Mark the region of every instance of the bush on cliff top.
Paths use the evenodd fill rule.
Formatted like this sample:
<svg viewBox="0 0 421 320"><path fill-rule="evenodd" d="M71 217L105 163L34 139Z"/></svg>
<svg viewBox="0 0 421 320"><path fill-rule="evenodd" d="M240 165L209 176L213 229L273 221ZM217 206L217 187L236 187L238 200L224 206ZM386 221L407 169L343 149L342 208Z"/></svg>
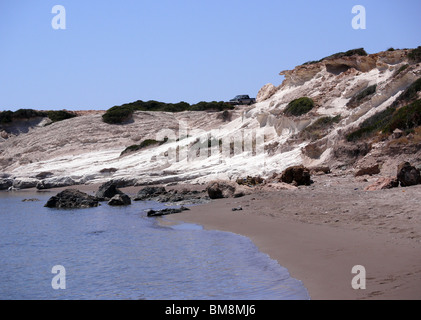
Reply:
<svg viewBox="0 0 421 320"><path fill-rule="evenodd" d="M61 110L57 111L47 111L47 115L52 121L53 122L57 122L73 118L77 116L75 113L64 110Z"/></svg>
<svg viewBox="0 0 421 320"><path fill-rule="evenodd" d="M408 55L409 60L412 62L416 63L421 62L421 46L420 46L416 48L411 50L411 51Z"/></svg>
<svg viewBox="0 0 421 320"><path fill-rule="evenodd" d="M301 98L291 101L286 108L284 112L285 116L300 116L305 114L309 112L314 107L314 103L313 100L307 97L301 97Z"/></svg>
<svg viewBox="0 0 421 320"><path fill-rule="evenodd" d="M13 112L9 110L1 112L0 115L0 123L4 124L9 123L10 123L15 120L23 120L32 118L37 117L44 117L48 115L44 112L39 111L31 109L20 109L18 110Z"/></svg>
<svg viewBox="0 0 421 320"><path fill-rule="evenodd" d="M111 124L120 124L130 119L134 111L152 111L171 112L194 111L204 111L211 110L220 111L233 109L234 107L222 101L218 102L217 101L207 102L203 101L193 105L186 102L172 103L167 103L151 100L145 102L141 100L119 106L115 106L109 109L102 117L104 122Z"/></svg>
<svg viewBox="0 0 421 320"><path fill-rule="evenodd" d="M332 55L328 56L316 61L310 61L303 64L304 65L309 65L321 62L325 60L339 58L343 57L347 57L355 55L362 56L366 56L368 55L364 48L359 48L357 49L352 49L345 52L339 52Z"/></svg>

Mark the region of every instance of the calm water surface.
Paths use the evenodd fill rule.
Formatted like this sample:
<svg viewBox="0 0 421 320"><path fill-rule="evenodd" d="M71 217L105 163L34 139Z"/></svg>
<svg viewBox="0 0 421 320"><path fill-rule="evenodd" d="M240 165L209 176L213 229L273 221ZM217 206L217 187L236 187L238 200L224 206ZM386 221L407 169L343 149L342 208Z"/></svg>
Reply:
<svg viewBox="0 0 421 320"><path fill-rule="evenodd" d="M248 238L227 232L208 231L197 225L183 224L172 227L160 227L154 218L147 218L144 209L160 209L166 206L155 202L134 202L130 207L116 208L104 204L97 208L74 210L59 210L44 208L44 204L53 193L12 193L0 192L0 299L193 299L237 300L286 299L309 299L308 293L300 281L291 278L287 270L258 250ZM53 278L52 269L54 265L63 265L66 271L66 290L53 290L51 283ZM21 202L29 198L38 198L38 202Z"/></svg>

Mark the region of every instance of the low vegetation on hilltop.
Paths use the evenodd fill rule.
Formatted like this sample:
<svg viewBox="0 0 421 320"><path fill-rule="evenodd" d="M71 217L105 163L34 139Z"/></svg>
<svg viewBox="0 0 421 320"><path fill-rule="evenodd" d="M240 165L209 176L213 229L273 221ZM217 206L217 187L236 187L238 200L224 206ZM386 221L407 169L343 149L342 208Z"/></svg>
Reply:
<svg viewBox="0 0 421 320"><path fill-rule="evenodd" d="M64 110L56 111L47 111L47 112L30 109L20 109L16 111L4 111L0 113L0 123L3 124L11 123L17 120L28 120L32 118L41 117L46 117L51 118L52 122L56 122L71 118L76 117L75 113Z"/></svg>
<svg viewBox="0 0 421 320"><path fill-rule="evenodd" d="M230 110L234 108L234 107L222 101L218 102L217 101L207 102L203 101L192 105L186 102L172 103L167 103L151 100L145 102L141 100L119 106L115 106L109 109L102 117L104 122L110 124L121 124L130 119L134 111L152 111L171 112L194 111L205 111L210 110L217 111Z"/></svg>
<svg viewBox="0 0 421 320"><path fill-rule="evenodd" d="M303 64L304 65L309 65L321 62L325 60L335 59L338 58L347 57L355 55L362 56L366 56L368 55L364 48L359 48L357 49L352 49L345 52L339 52L332 55L328 56L316 61L310 61Z"/></svg>

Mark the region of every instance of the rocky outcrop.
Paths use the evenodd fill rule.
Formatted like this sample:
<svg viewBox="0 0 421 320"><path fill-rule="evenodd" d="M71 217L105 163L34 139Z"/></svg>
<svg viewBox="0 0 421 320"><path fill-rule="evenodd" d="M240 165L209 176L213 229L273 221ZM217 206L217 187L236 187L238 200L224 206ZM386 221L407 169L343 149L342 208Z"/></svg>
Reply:
<svg viewBox="0 0 421 320"><path fill-rule="evenodd" d="M7 190L11 187L12 187L13 184L13 180L11 179L7 179L8 178L4 179L0 179L0 190Z"/></svg>
<svg viewBox="0 0 421 320"><path fill-rule="evenodd" d="M296 186L304 185L309 186L312 182L311 177L310 170L306 168L303 166L292 166L294 167L290 167L283 171L280 178L280 182L283 182L288 184L292 184Z"/></svg>
<svg viewBox="0 0 421 320"><path fill-rule="evenodd" d="M139 191L134 199L134 201L142 201L153 200L162 195L166 193L166 189L163 187L145 187L140 190Z"/></svg>
<svg viewBox="0 0 421 320"><path fill-rule="evenodd" d="M79 191L75 189L67 189L50 198L44 206L50 208L65 209L88 208L99 206L99 202L97 198L89 195L85 193Z"/></svg>
<svg viewBox="0 0 421 320"><path fill-rule="evenodd" d="M181 208L170 208L159 210L150 210L147 212L147 216L150 217L156 217L168 215L173 214L180 213L187 210L191 210L183 206L179 207Z"/></svg>
<svg viewBox="0 0 421 320"><path fill-rule="evenodd" d="M55 178L47 179L40 181L35 185L38 190L42 190L56 188L67 187L75 185L79 184L78 183L69 177L65 177L61 178Z"/></svg>
<svg viewBox="0 0 421 320"><path fill-rule="evenodd" d="M256 98L256 102L260 102L269 99L277 91L277 87L270 83L264 85L259 91Z"/></svg>
<svg viewBox="0 0 421 320"><path fill-rule="evenodd" d="M378 164L376 164L376 165L368 167L365 167L360 169L355 173L355 177L363 176L364 175L368 175L370 176L375 175L380 173L380 168Z"/></svg>
<svg viewBox="0 0 421 320"><path fill-rule="evenodd" d="M35 188L38 183L38 180L34 179L15 179L13 182L13 188L18 189L26 189Z"/></svg>
<svg viewBox="0 0 421 320"><path fill-rule="evenodd" d="M108 205L113 206L126 206L131 204L131 200L129 196L125 194L117 194L111 198L108 203Z"/></svg>
<svg viewBox="0 0 421 320"><path fill-rule="evenodd" d="M397 178L387 177L384 177L380 178L374 183L368 186L363 190L368 191L373 191L389 189L398 187L399 185L399 180L398 182Z"/></svg>
<svg viewBox="0 0 421 320"><path fill-rule="evenodd" d="M421 179L420 170L413 166L408 162L407 162L400 164L398 167L397 178L399 181L402 187L407 187L415 185L421 184Z"/></svg>

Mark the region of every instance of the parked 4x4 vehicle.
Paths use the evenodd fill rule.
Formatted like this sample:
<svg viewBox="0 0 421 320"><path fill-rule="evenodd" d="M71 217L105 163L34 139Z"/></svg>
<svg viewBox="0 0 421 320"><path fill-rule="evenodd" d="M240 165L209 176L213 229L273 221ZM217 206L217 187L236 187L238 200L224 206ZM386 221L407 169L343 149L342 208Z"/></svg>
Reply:
<svg viewBox="0 0 421 320"><path fill-rule="evenodd" d="M232 99L228 101L229 104L234 105L250 105L256 102L255 99L256 98L251 98L247 95L238 95Z"/></svg>

